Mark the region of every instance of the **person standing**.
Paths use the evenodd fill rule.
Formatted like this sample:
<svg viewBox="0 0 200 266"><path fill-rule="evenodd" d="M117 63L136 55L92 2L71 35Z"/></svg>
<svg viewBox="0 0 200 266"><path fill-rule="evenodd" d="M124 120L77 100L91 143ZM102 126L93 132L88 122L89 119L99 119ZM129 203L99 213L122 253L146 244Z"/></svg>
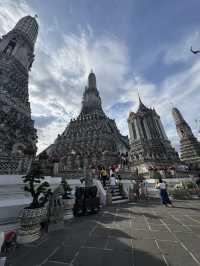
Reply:
<svg viewBox="0 0 200 266"><path fill-rule="evenodd" d="M106 187L106 183L107 177L108 176L107 172L103 166L101 172L101 177L103 184L104 187Z"/></svg>
<svg viewBox="0 0 200 266"><path fill-rule="evenodd" d="M142 180L139 184L139 196L141 200L144 200L145 198L145 192L144 183Z"/></svg>
<svg viewBox="0 0 200 266"><path fill-rule="evenodd" d="M114 174L112 174L110 178L110 181L111 193L115 192L114 191L114 190L116 183L116 179Z"/></svg>
<svg viewBox="0 0 200 266"><path fill-rule="evenodd" d="M139 182L137 179L134 185L134 189L135 199L136 201L140 200L140 189Z"/></svg>
<svg viewBox="0 0 200 266"><path fill-rule="evenodd" d="M200 197L200 173L196 181L197 191L198 196Z"/></svg>
<svg viewBox="0 0 200 266"><path fill-rule="evenodd" d="M167 208L169 204L172 207L173 206L171 200L169 198L167 190L167 186L166 182L164 182L160 177L157 187L158 188L160 189L160 196L162 204L166 206Z"/></svg>

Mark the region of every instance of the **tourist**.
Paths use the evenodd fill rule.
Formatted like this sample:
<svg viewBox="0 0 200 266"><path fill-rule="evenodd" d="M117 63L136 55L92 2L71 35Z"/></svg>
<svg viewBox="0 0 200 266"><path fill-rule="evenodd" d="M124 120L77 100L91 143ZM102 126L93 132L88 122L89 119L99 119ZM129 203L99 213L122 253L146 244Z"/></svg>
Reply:
<svg viewBox="0 0 200 266"><path fill-rule="evenodd" d="M144 183L142 180L139 184L139 198L143 200L144 198L145 200L145 190Z"/></svg>
<svg viewBox="0 0 200 266"><path fill-rule="evenodd" d="M169 204L172 207L173 206L171 200L169 198L167 190L167 184L166 182L162 182L164 181L160 178L158 183L156 187L156 188L160 189L160 196L162 204L166 206L167 208Z"/></svg>
<svg viewBox="0 0 200 266"><path fill-rule="evenodd" d="M116 179L114 174L112 174L110 178L110 181L111 193L114 193L114 189L116 184Z"/></svg>
<svg viewBox="0 0 200 266"><path fill-rule="evenodd" d="M120 193L121 195L123 192L123 188L122 179L120 175L118 175L117 181Z"/></svg>
<svg viewBox="0 0 200 266"><path fill-rule="evenodd" d="M83 178L80 179L81 184L80 187L85 187L85 179Z"/></svg>
<svg viewBox="0 0 200 266"><path fill-rule="evenodd" d="M101 172L101 177L103 184L104 187L106 187L106 181L108 176L107 172L103 166Z"/></svg>
<svg viewBox="0 0 200 266"><path fill-rule="evenodd" d="M200 175L199 175L196 181L197 191L199 198L200 196Z"/></svg>
<svg viewBox="0 0 200 266"><path fill-rule="evenodd" d="M140 195L139 186L139 182L138 179L135 183L134 188L135 199L136 201L140 200Z"/></svg>

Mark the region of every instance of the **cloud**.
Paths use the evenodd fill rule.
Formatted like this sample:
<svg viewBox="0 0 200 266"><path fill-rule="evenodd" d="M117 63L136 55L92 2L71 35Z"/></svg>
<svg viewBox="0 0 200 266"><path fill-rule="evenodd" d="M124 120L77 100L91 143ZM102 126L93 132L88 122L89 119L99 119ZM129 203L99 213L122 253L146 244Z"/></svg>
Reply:
<svg viewBox="0 0 200 266"><path fill-rule="evenodd" d="M8 0L1 0L0 5L0 34L4 34L11 30L11 29L16 23L20 18L28 14L32 14L31 15L35 14L34 10L24 1L22 0L14 0L16 1Z"/></svg>
<svg viewBox="0 0 200 266"><path fill-rule="evenodd" d="M190 51L190 49L191 45L194 49L199 48L200 40L200 32L198 31L191 31L193 32L186 36L185 36L178 42L166 47L165 50L164 63L168 64L181 63L188 63L195 60L195 56Z"/></svg>
<svg viewBox="0 0 200 266"><path fill-rule="evenodd" d="M192 128L195 128L194 118L198 118L200 97L199 91L200 81L199 75L200 71L200 64L199 59L188 52L188 48L191 42L197 48L199 43L199 33L196 31L187 36L183 36L179 43L171 43L152 52L144 53L141 59L136 58L136 62L140 62L140 65L135 64L133 70L133 64L130 60L130 47L114 35L106 31L95 36L95 31L88 22L86 28L79 27L79 31L75 33L64 32L60 32L59 21L58 17L53 17L51 25L47 25L41 16L38 21L39 23L39 34L35 49L35 60L30 75L29 90L32 114L38 131L39 140L38 145L39 151L41 151L53 142L58 134L62 133L68 122L79 113L81 106L82 94L87 81L87 76L92 68L97 75L97 83L104 109L109 116L116 119L116 122L121 132L126 135L128 134L127 118L130 111L136 111L138 104L137 89L139 88L140 94L143 101L147 106L154 107L160 115L169 137L173 144L177 147L178 141L171 114L171 102L181 110L187 121L191 124ZM10 30L22 16L29 14L33 15L37 13L26 1L20 0L15 1L9 0L4 0L0 2L0 31L3 35ZM161 51L163 52L162 64L167 65L172 65L178 62L186 64L189 61L185 69L175 73L166 76L163 81L158 84L151 82L141 73L141 69L151 65ZM59 39L54 38L50 39L51 33L59 35Z"/></svg>
<svg viewBox="0 0 200 266"><path fill-rule="evenodd" d="M39 128L44 128L51 124L53 121L57 120L57 117L55 116L43 116L45 115L35 116L33 114L32 119L36 121L35 126Z"/></svg>

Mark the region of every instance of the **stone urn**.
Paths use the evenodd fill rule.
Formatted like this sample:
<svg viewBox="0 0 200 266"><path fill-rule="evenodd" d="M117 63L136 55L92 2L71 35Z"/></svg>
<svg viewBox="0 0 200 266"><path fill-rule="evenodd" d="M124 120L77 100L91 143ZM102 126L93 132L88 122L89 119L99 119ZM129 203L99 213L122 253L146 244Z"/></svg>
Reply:
<svg viewBox="0 0 200 266"><path fill-rule="evenodd" d="M40 222L45 219L47 215L47 211L46 207L40 207L42 208L38 208L32 209L26 208L21 211L19 215L20 224L20 228L18 232L18 239L17 237L18 243L24 244L27 243L30 243L40 238L41 234L41 231Z"/></svg>

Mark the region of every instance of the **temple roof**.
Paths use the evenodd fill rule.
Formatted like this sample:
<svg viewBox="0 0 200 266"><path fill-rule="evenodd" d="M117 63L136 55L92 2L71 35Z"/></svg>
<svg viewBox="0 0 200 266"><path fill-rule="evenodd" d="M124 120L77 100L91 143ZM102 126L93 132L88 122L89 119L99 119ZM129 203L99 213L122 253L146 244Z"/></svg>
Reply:
<svg viewBox="0 0 200 266"><path fill-rule="evenodd" d="M144 105L139 95L138 94L139 101L139 105L138 109L136 113L146 112L150 110L149 108Z"/></svg>

